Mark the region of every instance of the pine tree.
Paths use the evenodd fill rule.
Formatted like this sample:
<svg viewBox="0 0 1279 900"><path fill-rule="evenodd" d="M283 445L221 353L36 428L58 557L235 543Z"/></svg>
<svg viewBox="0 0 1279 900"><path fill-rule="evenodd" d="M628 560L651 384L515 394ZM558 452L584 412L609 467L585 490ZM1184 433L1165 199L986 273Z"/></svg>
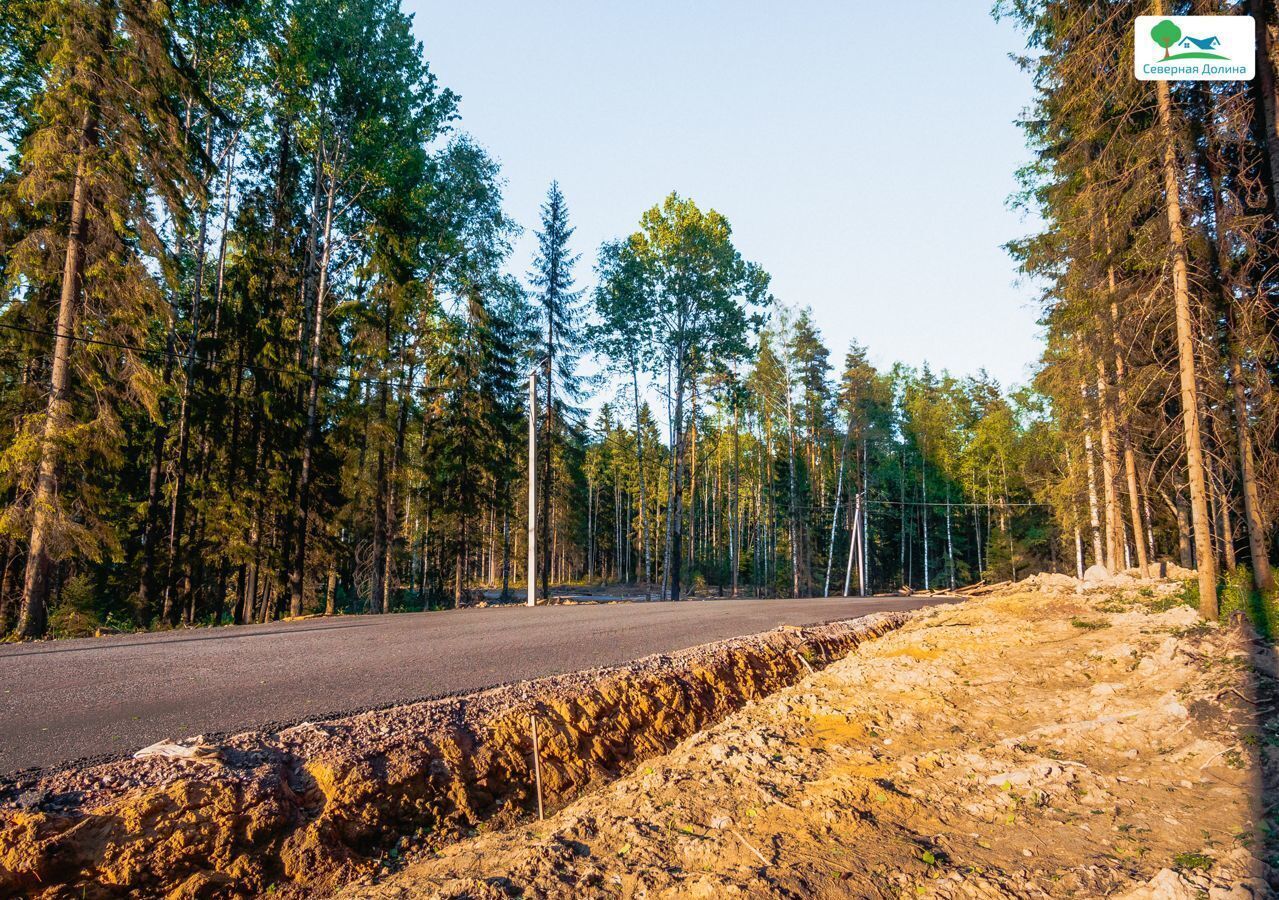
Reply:
<svg viewBox="0 0 1279 900"><path fill-rule="evenodd" d="M196 153L175 110L184 90L198 94L173 57L167 8L144 0L98 0L94 2L52 2L23 9L36 18L43 78L31 101L36 126L26 133L19 151L17 197L33 205L47 224L31 231L6 252L11 257L9 277L27 281L27 297L34 303L57 285L47 408L32 415L8 452L5 468L18 474L18 501L5 513L6 530L30 530L18 633L29 638L43 633L54 562L74 554L94 560L121 552L114 527L96 516L100 498L75 474L85 466L120 465L122 406L139 405L155 414L157 382L148 359L132 349L147 344L150 323L164 318L164 284L155 277L152 261L170 279L174 272L158 232L154 199L179 222L187 217L186 199L199 191L191 163Z"/></svg>

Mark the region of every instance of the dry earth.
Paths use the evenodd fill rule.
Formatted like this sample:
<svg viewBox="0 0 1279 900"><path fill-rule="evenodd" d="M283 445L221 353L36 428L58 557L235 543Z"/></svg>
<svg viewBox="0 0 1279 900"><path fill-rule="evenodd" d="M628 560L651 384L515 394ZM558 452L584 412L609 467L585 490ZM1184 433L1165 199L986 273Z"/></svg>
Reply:
<svg viewBox="0 0 1279 900"><path fill-rule="evenodd" d="M1242 629L1201 626L1193 610L1173 603L1180 584L1142 584L1085 593L1062 575L1018 585L1016 592L915 615L914 622L794 685L746 707L612 784L559 810L544 822L470 837L386 877L347 888L348 898L647 897L1010 897L1249 898L1269 896L1264 799L1274 789L1275 729L1271 721L1275 656Z"/></svg>

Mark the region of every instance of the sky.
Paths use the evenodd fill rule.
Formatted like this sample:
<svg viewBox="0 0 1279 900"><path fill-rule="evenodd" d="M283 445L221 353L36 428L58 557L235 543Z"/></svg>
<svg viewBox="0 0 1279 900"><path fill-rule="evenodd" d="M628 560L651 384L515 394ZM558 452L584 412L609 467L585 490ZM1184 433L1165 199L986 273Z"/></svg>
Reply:
<svg viewBox="0 0 1279 900"><path fill-rule="evenodd" d="M739 251L771 272L773 293L786 304L811 308L837 368L851 339L862 343L881 368L895 361L968 375L984 367L1005 386L1026 381L1040 349L1034 286L1021 281L1001 244L1034 229L1035 223L1007 207L1016 169L1030 158L1015 122L1030 100L1030 81L1007 56L1021 48L1016 30L989 18L990 0L927 0L907 6L862 0L768 2L753 0L404 0L433 73L461 97L459 129L476 138L502 165L507 211L525 229L511 264L517 275L528 272L541 202L552 179L558 180L569 204L580 286L593 285L592 267L600 242L633 232L641 214L673 190L728 217Z"/></svg>

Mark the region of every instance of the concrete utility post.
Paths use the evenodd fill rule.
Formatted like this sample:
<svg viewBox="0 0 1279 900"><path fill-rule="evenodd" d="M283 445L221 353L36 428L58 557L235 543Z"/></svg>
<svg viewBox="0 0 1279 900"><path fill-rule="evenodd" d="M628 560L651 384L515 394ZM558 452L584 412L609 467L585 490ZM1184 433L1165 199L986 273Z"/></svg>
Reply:
<svg viewBox="0 0 1279 900"><path fill-rule="evenodd" d="M861 552L860 527L862 519L861 493L857 493L856 498L854 515L852 525L850 529L850 540L843 594L844 598L850 596L851 577L855 556L861 558ZM864 596L864 569L859 565L858 569L860 585L859 590Z"/></svg>
<svg viewBox="0 0 1279 900"><path fill-rule="evenodd" d="M537 582L536 559L536 531L537 517L536 494L536 472L537 388L536 369L529 373L529 395L528 418L529 427L528 444L528 553L527 574L528 578L527 605L531 607L536 605L536 586Z"/></svg>

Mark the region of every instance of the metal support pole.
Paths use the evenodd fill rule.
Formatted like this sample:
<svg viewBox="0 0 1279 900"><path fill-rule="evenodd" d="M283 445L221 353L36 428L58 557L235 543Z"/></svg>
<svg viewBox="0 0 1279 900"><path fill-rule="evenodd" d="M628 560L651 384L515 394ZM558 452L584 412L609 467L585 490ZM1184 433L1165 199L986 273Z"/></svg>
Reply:
<svg viewBox="0 0 1279 900"><path fill-rule="evenodd" d="M529 428L528 441L528 521L527 606L536 606L537 565L536 528L537 523L536 480L537 382L535 369L529 373L529 394L528 417Z"/></svg>

